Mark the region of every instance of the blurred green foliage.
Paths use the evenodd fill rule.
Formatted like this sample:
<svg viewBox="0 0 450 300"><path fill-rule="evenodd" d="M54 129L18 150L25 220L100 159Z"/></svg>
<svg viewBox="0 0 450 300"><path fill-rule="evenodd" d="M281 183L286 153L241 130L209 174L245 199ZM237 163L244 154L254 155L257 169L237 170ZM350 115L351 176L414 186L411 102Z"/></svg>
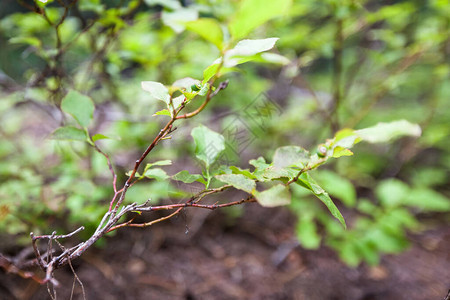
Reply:
<svg viewBox="0 0 450 300"><path fill-rule="evenodd" d="M170 84L183 77L204 78L204 70L236 41L248 36L255 39L277 37L277 53L252 58L270 65L246 64L237 72L224 75L230 79L230 86L216 97L202 114L180 126L171 143L162 143L152 153L151 162L173 160L172 164L143 174L145 182L130 189L127 199L142 202L150 197L156 202L169 197L182 197L186 194L176 184L167 182L166 174L176 174L186 182L210 182L212 174L203 174L193 158L200 155L188 134L200 122L221 132L264 92L279 110L263 119L264 126L245 115L246 121L239 126L251 140L232 160L243 168L252 167L244 164L249 158L274 157L275 148L292 144L311 148L344 128L361 128L401 119L420 124L423 135L418 139L406 138L388 145L356 145L354 157L341 157L324 170L311 171L311 175L337 203L348 223L348 229L341 228L321 203L311 198L311 192L298 185L292 186L293 198L290 208L299 219L295 230L303 247L314 249L323 244L335 249L343 261L354 266L363 261L376 265L381 253L401 253L408 245L407 232L426 229L434 224L421 221L421 217L430 215L446 223L450 209L448 196L450 93L449 67L450 5L448 0L390 2L361 0L266 1L267 7L257 1L193 1L188 5L175 0L117 1L80 0L64 9L58 1L37 2L5 12L0 21L0 230L2 234L16 235L18 242L28 243L26 236L31 231L67 230L81 224L94 229L113 195L111 176L104 158L87 143L63 141L68 137L89 140L87 133L102 134L93 139L111 156L121 183L139 155L159 131L165 115L152 116L165 107L161 101L150 101L148 93L140 88L142 80ZM70 105L72 100L87 102L88 113ZM235 183L236 177L219 177L222 182ZM239 148L239 142L224 135L229 144ZM251 191L253 185L247 181L241 189ZM264 15L269 8L273 11L270 16ZM91 100L96 107L92 115ZM192 87L190 93L201 92Z"/></svg>

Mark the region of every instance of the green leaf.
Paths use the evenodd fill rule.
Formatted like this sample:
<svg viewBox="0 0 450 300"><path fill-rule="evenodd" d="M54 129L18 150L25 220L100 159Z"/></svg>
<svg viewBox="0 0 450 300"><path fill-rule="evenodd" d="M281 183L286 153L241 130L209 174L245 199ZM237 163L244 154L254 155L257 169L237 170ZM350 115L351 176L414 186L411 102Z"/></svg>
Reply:
<svg viewBox="0 0 450 300"><path fill-rule="evenodd" d="M144 0L145 3L149 6L153 6L160 5L167 8L174 10L182 8L182 7L179 1L175 0Z"/></svg>
<svg viewBox="0 0 450 300"><path fill-rule="evenodd" d="M383 181L375 188L375 193L377 197L380 201L383 206L387 207L391 207L400 205L405 197L412 191L409 186L403 182L397 179L388 179Z"/></svg>
<svg viewBox="0 0 450 300"><path fill-rule="evenodd" d="M208 18L200 18L200 19L186 23L186 29L196 33L206 40L212 43L220 50L223 48L223 33L221 27L219 23L216 19Z"/></svg>
<svg viewBox="0 0 450 300"><path fill-rule="evenodd" d="M300 217L296 227L296 233L302 247L306 249L318 249L320 245L321 239L320 235L317 233L317 229L316 224L313 219L311 215L308 215Z"/></svg>
<svg viewBox="0 0 450 300"><path fill-rule="evenodd" d="M203 175L197 174L190 174L187 170L183 170L176 174L171 176L173 180L181 181L185 183L191 183L196 181L201 183L206 184L206 182L202 176Z"/></svg>
<svg viewBox="0 0 450 300"><path fill-rule="evenodd" d="M248 178L241 174L224 174L222 175L216 175L215 178L223 182L231 185L237 189L242 190L250 194L255 190L256 186L256 182Z"/></svg>
<svg viewBox="0 0 450 300"><path fill-rule="evenodd" d="M85 131L75 127L69 126L65 126L67 127L62 127L58 128L50 135L50 139L59 140L72 140L83 141L87 141L87 135Z"/></svg>
<svg viewBox="0 0 450 300"><path fill-rule="evenodd" d="M412 136L417 137L421 135L421 129L419 125L411 123L405 120L401 120L388 123L379 123L375 126L355 131L355 134L365 141L371 143L378 143L385 142L405 136Z"/></svg>
<svg viewBox="0 0 450 300"><path fill-rule="evenodd" d="M171 114L168 109L165 109L161 110L153 114L153 116L162 115L166 115L170 117L171 115Z"/></svg>
<svg viewBox="0 0 450 300"><path fill-rule="evenodd" d="M70 90L67 94L63 99L61 105L61 109L65 112L69 114L83 127L87 127L93 118L94 106L93 102L90 97L84 95L74 90Z"/></svg>
<svg viewBox="0 0 450 300"><path fill-rule="evenodd" d="M336 197L340 199L346 206L350 207L354 207L356 203L356 192L354 187L352 183L347 179L343 177L336 173L330 171L324 170L320 170L315 175L316 179L320 182L324 189L328 191L331 195Z"/></svg>
<svg viewBox="0 0 450 300"><path fill-rule="evenodd" d="M42 41L39 39L35 37L23 36L17 36L19 37L14 37L10 39L9 38L9 43L14 44L25 44L36 47L37 48L41 48L42 44Z"/></svg>
<svg viewBox="0 0 450 300"><path fill-rule="evenodd" d="M237 12L229 25L230 32L233 39L237 40L246 36L254 29L259 26L276 17L286 15L292 3L292 0L279 0L275 1L271 0L246 0L241 2L241 4Z"/></svg>
<svg viewBox="0 0 450 300"><path fill-rule="evenodd" d="M251 57L261 52L267 51L273 48L276 42L280 38L267 38L265 39L261 39L249 40L251 39L242 40L232 49L227 51L224 56L224 67L232 67L239 64L252 60Z"/></svg>
<svg viewBox="0 0 450 300"><path fill-rule="evenodd" d="M289 190L289 188L282 184L278 184L273 186L269 189L262 192L254 191L254 195L256 199L259 204L265 207L271 207L282 206L290 204L291 200L291 196Z"/></svg>
<svg viewBox="0 0 450 300"><path fill-rule="evenodd" d="M354 153L350 150L346 148L344 148L340 146L337 146L333 148L332 158L338 158L344 156L352 156L353 154Z"/></svg>
<svg viewBox="0 0 450 300"><path fill-rule="evenodd" d="M217 133L202 125L200 125L192 130L191 133L192 136L196 145L195 153L197 158L203 161L207 168L214 163L218 156L225 148L225 140L223 136Z"/></svg>
<svg viewBox="0 0 450 300"><path fill-rule="evenodd" d="M160 168L152 168L147 170L146 170L143 175L144 176L147 178L151 179L155 179L159 181L162 181L168 179L169 177L165 171Z"/></svg>
<svg viewBox="0 0 450 300"><path fill-rule="evenodd" d="M308 173L303 173L296 182L296 183L305 188L309 190L326 205L328 209L335 218L339 220L343 227L346 228L346 224L344 219L342 215L338 209L329 196L329 194L324 190L310 177Z"/></svg>
<svg viewBox="0 0 450 300"><path fill-rule="evenodd" d="M205 83L207 82L214 76L218 73L220 64L215 62L209 66L204 70L203 74L204 80L203 78L203 83Z"/></svg>
<svg viewBox="0 0 450 300"><path fill-rule="evenodd" d="M302 168L309 162L310 156L308 151L300 147L296 146L284 146L276 149L273 159L273 163L274 167L279 168L283 168L293 166L297 167Z"/></svg>
<svg viewBox="0 0 450 300"><path fill-rule="evenodd" d="M101 134L94 134L96 135L92 136L92 141L95 142L98 140L105 139L112 139L114 138Z"/></svg>
<svg viewBox="0 0 450 300"><path fill-rule="evenodd" d="M201 83L200 81L190 77L187 77L176 80L172 85L172 87L180 89L184 89L190 91L188 92L192 92L191 86L193 85L197 85Z"/></svg>
<svg viewBox="0 0 450 300"><path fill-rule="evenodd" d="M249 164L253 166L257 169L264 169L270 166L270 165L266 163L265 159L262 157L258 157L255 161L255 159L250 160L249 163Z"/></svg>
<svg viewBox="0 0 450 300"><path fill-rule="evenodd" d="M276 53L261 53L260 58L261 56L262 61L264 62L282 65L287 65L292 62L286 57Z"/></svg>
<svg viewBox="0 0 450 300"><path fill-rule="evenodd" d="M418 207L424 211L435 212L450 212L450 199L439 193L431 189L423 188L416 188L409 192L406 196L404 200L404 204L406 205Z"/></svg>
<svg viewBox="0 0 450 300"><path fill-rule="evenodd" d="M256 175L255 177L248 169L243 170L238 167L234 166L230 166L229 168L232 172L234 174L241 174L248 178L252 179L256 179Z"/></svg>
<svg viewBox="0 0 450 300"><path fill-rule="evenodd" d="M170 97L168 89L162 84L158 82L150 81L144 81L140 83L143 90L149 92L152 97L156 99L160 100L166 103L168 105L170 101Z"/></svg>
<svg viewBox="0 0 450 300"><path fill-rule="evenodd" d="M157 161L152 163L148 163L145 168L146 169L147 169L153 166L162 166L171 165L172 163L172 161L170 160L160 160L162 161Z"/></svg>
<svg viewBox="0 0 450 300"><path fill-rule="evenodd" d="M168 26L173 29L177 33L181 33L185 28L187 22L196 20L198 17L198 11L190 8L181 8L172 12L164 11L162 13L161 18L164 24Z"/></svg>

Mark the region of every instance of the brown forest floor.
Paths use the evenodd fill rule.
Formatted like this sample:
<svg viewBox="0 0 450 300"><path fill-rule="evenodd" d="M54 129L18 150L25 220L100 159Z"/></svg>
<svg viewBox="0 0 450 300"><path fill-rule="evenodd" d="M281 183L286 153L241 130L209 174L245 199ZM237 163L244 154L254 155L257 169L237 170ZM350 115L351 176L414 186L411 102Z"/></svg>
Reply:
<svg viewBox="0 0 450 300"><path fill-rule="evenodd" d="M246 212L234 222L221 211L190 211L174 220L145 229L123 229L116 236L108 238L107 246L102 249L91 249L80 259L73 263L77 274L83 283L87 299L255 299L362 300L425 300L444 300L450 285L450 230L446 226L411 236L413 243L409 250L397 256L384 256L379 267L362 265L355 269L347 267L338 260L334 252L324 247L317 251L306 251L296 244L293 232L294 219L286 209L264 209L255 204L246 205ZM34 282L0 271L0 299L50 299L45 287ZM62 284L57 290L58 299L69 299L74 276L68 268L56 271L56 277ZM79 284L72 299L83 299ZM186 235L186 224L190 229Z"/></svg>

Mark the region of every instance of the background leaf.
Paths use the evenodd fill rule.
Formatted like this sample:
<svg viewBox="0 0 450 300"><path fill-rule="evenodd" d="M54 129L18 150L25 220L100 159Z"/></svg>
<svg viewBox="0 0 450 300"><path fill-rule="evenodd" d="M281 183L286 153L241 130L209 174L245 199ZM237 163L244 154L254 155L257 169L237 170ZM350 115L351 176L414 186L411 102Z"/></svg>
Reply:
<svg viewBox="0 0 450 300"><path fill-rule="evenodd" d="M186 29L196 33L206 40L212 43L220 50L223 48L223 34L222 29L220 25L216 19L208 18L200 18L200 19L186 23Z"/></svg>
<svg viewBox="0 0 450 300"><path fill-rule="evenodd" d="M75 127L69 126L65 126L67 127L62 127L58 128L52 133L50 137L51 139L60 140L72 140L85 141L87 140L87 136L85 131Z"/></svg>
<svg viewBox="0 0 450 300"><path fill-rule="evenodd" d="M241 2L239 10L234 16L229 25L229 27L232 38L236 39L240 39L248 35L252 30L273 18L285 15L292 4L292 0L279 0L275 1L269 0L245 0Z"/></svg>
<svg viewBox="0 0 450 300"><path fill-rule="evenodd" d="M87 127L93 118L94 106L93 102L91 98L78 92L74 90L70 90L67 94L63 99L61 105L61 109L65 112L69 114L83 127Z"/></svg>

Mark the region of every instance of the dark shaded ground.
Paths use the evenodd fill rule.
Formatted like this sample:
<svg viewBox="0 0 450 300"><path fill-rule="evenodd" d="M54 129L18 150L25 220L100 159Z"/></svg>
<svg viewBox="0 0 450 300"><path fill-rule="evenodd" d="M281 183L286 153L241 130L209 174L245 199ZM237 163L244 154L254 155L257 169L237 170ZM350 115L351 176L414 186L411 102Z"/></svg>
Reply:
<svg viewBox="0 0 450 300"><path fill-rule="evenodd" d="M357 300L401 300L444 299L450 286L450 230L446 226L411 237L414 243L409 250L398 256L386 256L379 267L360 266L356 269L348 268L339 261L333 251L325 248L318 251L307 251L296 245L293 233L293 220L288 211L281 209L264 209L255 204L246 205L246 213L233 223L221 210L213 212L196 210L187 211L187 216L146 229L123 229L115 237L109 238L108 246L103 249L91 249L78 261L74 262L77 274L83 283L87 299L264 299ZM0 299L50 299L45 288L30 280L24 280L15 275L6 275L2 269L0 273ZM56 271L56 276L62 285L57 291L58 299L70 299L73 276L69 268ZM79 284L75 289L75 299L83 299ZM187 223L190 233L185 233Z"/></svg>

